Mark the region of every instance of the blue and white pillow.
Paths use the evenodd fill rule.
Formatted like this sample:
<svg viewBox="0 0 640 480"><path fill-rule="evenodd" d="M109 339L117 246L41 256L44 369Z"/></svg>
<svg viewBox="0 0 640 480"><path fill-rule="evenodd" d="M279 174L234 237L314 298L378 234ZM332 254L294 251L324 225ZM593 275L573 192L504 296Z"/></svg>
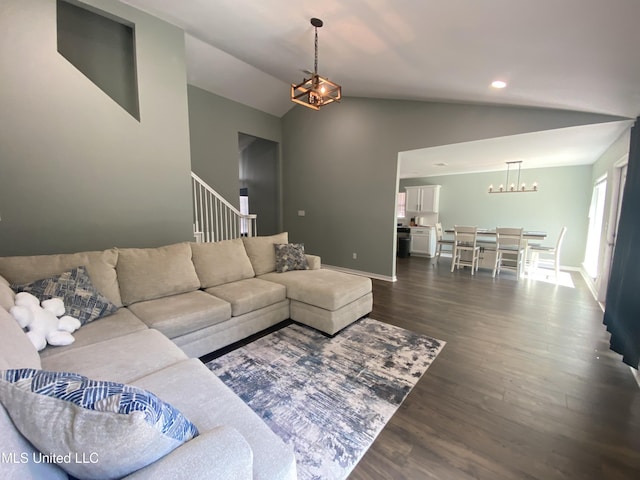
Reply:
<svg viewBox="0 0 640 480"><path fill-rule="evenodd" d="M53 456L59 466L74 477L91 479L106 478L118 478L129 474L155 461L187 441L198 435L198 430L181 412L152 393L136 387L114 382L92 380L79 374L28 369L15 369L0 372L0 399L18 430L43 454Z"/></svg>
<svg viewBox="0 0 640 480"><path fill-rule="evenodd" d="M82 325L102 317L116 312L119 308L94 287L84 265L66 272L26 284L12 284L11 287L16 293L27 292L35 296L41 301L53 298L62 298L67 314L79 320Z"/></svg>

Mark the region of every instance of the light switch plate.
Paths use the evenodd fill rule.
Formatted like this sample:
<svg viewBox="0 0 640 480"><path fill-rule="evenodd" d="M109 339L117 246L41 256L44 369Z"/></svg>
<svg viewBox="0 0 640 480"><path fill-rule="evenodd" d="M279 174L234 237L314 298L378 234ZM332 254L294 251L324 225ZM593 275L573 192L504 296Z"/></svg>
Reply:
<svg viewBox="0 0 640 480"><path fill-rule="evenodd" d="M298 216L303 217L307 214L306 213L305 210L298 210Z"/></svg>

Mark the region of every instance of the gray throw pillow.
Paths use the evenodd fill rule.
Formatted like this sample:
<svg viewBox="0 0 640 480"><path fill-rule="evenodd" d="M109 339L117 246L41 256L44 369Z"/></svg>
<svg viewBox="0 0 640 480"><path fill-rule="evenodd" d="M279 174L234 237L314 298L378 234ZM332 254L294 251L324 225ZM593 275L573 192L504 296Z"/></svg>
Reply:
<svg viewBox="0 0 640 480"><path fill-rule="evenodd" d="M309 268L304 251L304 244L294 244L290 243L288 244L274 244L276 260L276 272L281 273L293 270L306 270Z"/></svg>
<svg viewBox="0 0 640 480"><path fill-rule="evenodd" d="M186 441L198 435L198 430L182 413L150 392L120 383L92 380L75 373L53 372L30 369L0 371L0 400L17 428L42 454L41 461L55 463L74 477L88 479L120 478L152 463L170 452Z"/></svg>
<svg viewBox="0 0 640 480"><path fill-rule="evenodd" d="M119 308L95 288L84 266L79 266L72 270L27 284L10 286L16 292L27 292L35 296L41 301L53 298L62 298L67 314L78 319L82 325L102 317L116 312Z"/></svg>

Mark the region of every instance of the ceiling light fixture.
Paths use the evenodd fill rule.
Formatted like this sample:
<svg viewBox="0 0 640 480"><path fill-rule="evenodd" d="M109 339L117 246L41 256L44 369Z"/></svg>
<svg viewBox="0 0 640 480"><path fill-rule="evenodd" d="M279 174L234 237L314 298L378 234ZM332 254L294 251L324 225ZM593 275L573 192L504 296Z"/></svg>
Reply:
<svg viewBox="0 0 640 480"><path fill-rule="evenodd" d="M318 36L317 29L323 26L322 20L315 18L311 18L310 23L314 27L315 35L314 48L315 46L314 69L313 74L309 79L305 78L302 83L295 85L291 84L291 101L318 111L321 107L340 100L341 98L341 86L317 74L318 66Z"/></svg>
<svg viewBox="0 0 640 480"><path fill-rule="evenodd" d="M491 83L492 88L501 89L506 87L507 86L506 82L500 80L496 80Z"/></svg>
<svg viewBox="0 0 640 480"><path fill-rule="evenodd" d="M533 183L531 188L527 189L525 183L520 184L520 179L521 167L522 161L511 161L505 163L507 164L506 183L500 185L497 190L494 190L493 184L489 186L488 193L514 193L537 192L538 188L537 182ZM512 164L517 164L518 168L517 175L517 182L513 183L509 183L510 173L510 169ZM518 189L518 184L520 186Z"/></svg>

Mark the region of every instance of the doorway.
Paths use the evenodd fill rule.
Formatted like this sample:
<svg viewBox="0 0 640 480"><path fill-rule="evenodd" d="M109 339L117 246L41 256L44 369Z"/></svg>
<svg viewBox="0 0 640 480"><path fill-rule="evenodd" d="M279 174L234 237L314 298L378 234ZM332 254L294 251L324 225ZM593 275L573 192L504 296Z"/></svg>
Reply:
<svg viewBox="0 0 640 480"><path fill-rule="evenodd" d="M608 285L619 221L624 188L626 180L628 157L626 156L616 164L614 172L612 176L613 180L611 187L612 191L611 193L608 220L605 228L601 258L602 258L601 264L596 281L597 300L604 306Z"/></svg>
<svg viewBox="0 0 640 480"><path fill-rule="evenodd" d="M596 182L593 190L589 214L589 222L587 240L584 260L583 265L589 277L594 282L597 280L600 255L600 249L605 207L606 189L607 182L606 176Z"/></svg>
<svg viewBox="0 0 640 480"><path fill-rule="evenodd" d="M256 215L257 234L262 235L272 235L278 233L281 229L279 154L279 143L242 133L238 133L239 159L239 190L241 210L245 210L249 213Z"/></svg>

